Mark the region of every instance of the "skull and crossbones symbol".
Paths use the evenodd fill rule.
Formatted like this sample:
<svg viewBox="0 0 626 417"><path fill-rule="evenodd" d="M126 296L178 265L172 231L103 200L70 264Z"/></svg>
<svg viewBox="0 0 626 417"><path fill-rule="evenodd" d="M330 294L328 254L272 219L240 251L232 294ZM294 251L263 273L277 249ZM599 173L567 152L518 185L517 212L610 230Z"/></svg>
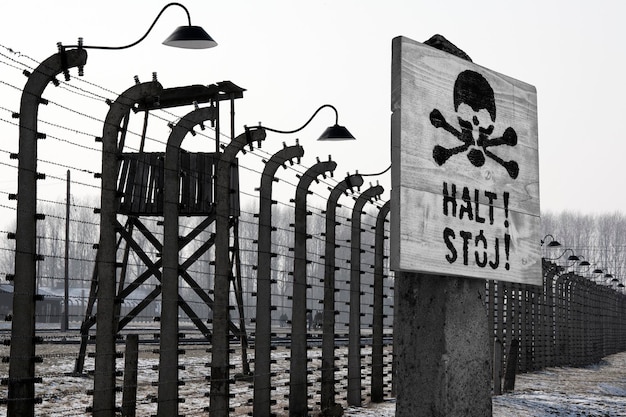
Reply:
<svg viewBox="0 0 626 417"><path fill-rule="evenodd" d="M457 115L460 132L446 121L440 110L434 109L430 114L430 122L436 128L442 128L460 140L464 144L451 148L446 148L437 144L433 149L433 158L440 167L451 157L459 153L467 151L467 158L474 166L479 167L484 165L486 156L490 158L505 168L511 178L516 179L519 173L519 167L516 161L506 161L492 152L489 148L502 145L515 146L517 142L517 135L514 129L510 127L506 128L501 137L489 138L493 134L496 115L495 99L493 90L485 78L475 71L467 70L460 73L455 82L453 94L455 111Z"/></svg>

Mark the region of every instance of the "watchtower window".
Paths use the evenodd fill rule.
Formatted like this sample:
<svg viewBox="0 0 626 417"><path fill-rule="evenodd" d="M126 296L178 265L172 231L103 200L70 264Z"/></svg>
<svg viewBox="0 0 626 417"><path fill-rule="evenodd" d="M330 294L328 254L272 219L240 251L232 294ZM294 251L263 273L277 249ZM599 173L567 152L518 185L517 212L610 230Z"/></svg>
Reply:
<svg viewBox="0 0 626 417"><path fill-rule="evenodd" d="M163 215L164 153L123 153L118 175L118 194L120 198L119 213L130 215L157 216ZM184 216L205 215L210 214L214 207L214 175L221 153L198 153L180 152L179 157L180 176L179 181L179 214ZM231 170L231 215L237 216L239 212L239 190L238 167L235 163Z"/></svg>

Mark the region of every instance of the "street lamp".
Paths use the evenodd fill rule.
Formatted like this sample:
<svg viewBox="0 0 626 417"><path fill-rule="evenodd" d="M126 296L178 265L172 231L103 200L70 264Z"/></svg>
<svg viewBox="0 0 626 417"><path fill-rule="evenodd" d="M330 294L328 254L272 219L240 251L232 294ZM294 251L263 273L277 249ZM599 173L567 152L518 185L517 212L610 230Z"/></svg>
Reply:
<svg viewBox="0 0 626 417"><path fill-rule="evenodd" d="M543 246L547 238L550 237L551 239L551 241L546 245L549 247L559 247L561 246L560 242L559 242L555 239L553 235L549 234L545 236L544 237L541 241L541 246Z"/></svg>
<svg viewBox="0 0 626 417"><path fill-rule="evenodd" d="M598 283L598 282L600 278L599 274L604 274L604 270L598 267L597 267L591 272L592 276L592 279L594 283Z"/></svg>
<svg viewBox="0 0 626 417"><path fill-rule="evenodd" d="M574 270L579 276L589 270L592 266L592 264L588 261L581 255L578 260L574 262ZM582 267L587 267L583 270L579 269Z"/></svg>
<svg viewBox="0 0 626 417"><path fill-rule="evenodd" d="M610 285L614 287L616 290L616 291L620 291L623 288L625 288L624 284L621 282L620 282L621 280L616 277L613 277L610 281ZM618 288L620 290L617 290Z"/></svg>
<svg viewBox="0 0 626 417"><path fill-rule="evenodd" d="M188 26L179 26L162 44L169 46L190 49L204 49L217 46L217 42L201 27L191 25L191 21L189 12L185 6L179 3L174 2L166 5L159 13L145 34L138 40L128 45L115 47L107 46L99 46L83 45L82 38L79 38L77 45L64 46L59 43L59 48L73 48L111 50L118 50L130 48L138 44L146 38L153 28L158 20L167 8L171 6L179 6L186 12L188 21Z"/></svg>
<svg viewBox="0 0 626 417"><path fill-rule="evenodd" d="M331 108L335 113L335 124L327 128L318 139L321 141L331 141L352 140L356 139L354 137L345 127L338 124L338 113L336 108L329 104L324 104L318 108L308 120L299 128L292 130L279 130L260 125L258 127L272 132L284 134L290 134L299 132L307 126L323 108Z"/></svg>
<svg viewBox="0 0 626 417"><path fill-rule="evenodd" d="M576 261L573 263L576 264L577 262L577 267L585 266L590 267L591 265L591 263L586 260L584 256L580 255L581 256L573 255L572 255L568 257L568 260Z"/></svg>

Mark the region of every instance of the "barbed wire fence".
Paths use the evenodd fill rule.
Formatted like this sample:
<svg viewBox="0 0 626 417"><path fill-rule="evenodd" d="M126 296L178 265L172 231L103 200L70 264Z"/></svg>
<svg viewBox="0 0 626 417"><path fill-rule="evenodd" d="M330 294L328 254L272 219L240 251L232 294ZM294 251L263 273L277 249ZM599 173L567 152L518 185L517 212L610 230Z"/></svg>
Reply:
<svg viewBox="0 0 626 417"><path fill-rule="evenodd" d="M68 256L57 251L60 242L64 240L59 234L58 224L66 219L58 213L65 204L70 205L72 213L71 220L75 225L79 221L83 229L87 229L87 233L83 231L81 237L70 240L75 255L70 257L70 262L78 262L87 261L93 271L96 266L98 216L92 213L99 211L100 207L83 203L76 204L72 202L61 203L51 197L47 198L38 197L38 213L41 213L41 220L37 236L38 246L38 284L40 300L37 307L41 306L48 300L47 306L37 312L36 322L59 323L62 315L60 310L54 302L59 300L59 296L54 294L54 290L62 287L62 283L59 262ZM56 107L57 111L70 113L68 115L54 116L53 120L67 120L78 117L84 118L93 123L93 133L87 133L85 128L81 131L63 126L57 123L49 122L42 116L39 120L42 126L45 126L56 133L47 132L44 137L48 142L53 141L57 142L54 147L57 158L38 158L42 165L49 163L52 168L60 168L70 170L74 173L85 174L87 178L77 180L74 174L68 182L73 190L85 187L98 191L99 187L98 181L101 174L93 167L93 163L87 167L75 166L75 162L85 162L80 158L60 158L65 162L61 163L57 162L59 154L74 155L76 151L59 152L59 146L68 146L83 151L87 151L96 153L101 152L98 148L97 143L93 145L84 145L84 138L91 138L97 141L100 135L96 132L106 121L88 115L81 107L80 111L57 103L51 100L46 100L46 105ZM243 288L241 295L246 301L243 310L233 312L234 315L240 315L242 311L254 309L255 284L254 279L255 259L254 240L252 234L249 230L251 226L256 225L255 214L243 205L238 219L244 232L240 238L242 246L240 250L242 261L239 265L242 271ZM311 235L307 244L307 258L311 258L306 269L312 270L309 278L311 282L307 291L316 295L308 297L305 307L308 311L307 316L311 317L308 321L309 330L319 333L319 320L318 315L321 311L319 304L321 303L320 294L323 283L323 276L319 272L324 263L320 261L319 250L323 241L319 230L315 230ZM276 305L280 303L281 310L272 319L274 324L278 326L290 326L291 319L281 317L291 317L293 309L288 291L291 284L286 269L280 274L276 274L276 284L281 280L281 285L275 285L276 288L272 297ZM275 233L287 236L283 241L272 245L272 256L278 256L278 254L287 254L293 250L293 238L287 237L293 234L293 229L282 222L276 228ZM61 88L65 88L71 93L79 95L83 99L94 100L101 104L110 104L112 100L110 91L106 91L105 95L94 93L89 89L95 86L91 84L84 88L78 88L66 87L68 83L60 82ZM184 300L189 299L189 305L192 311L197 310L201 312L198 316L210 317L210 312L203 300L193 297L194 293L201 289L187 283L181 288L181 294L185 294ZM92 291L85 284L94 279L95 275L91 277L81 276L70 276L69 281L70 285L79 288L83 293L78 297L81 301L75 310L84 310L85 302L85 292ZM370 257L373 252L369 247L373 238L373 234L367 226L367 221L376 218L369 208L365 213L365 222L363 226L364 240L369 245L363 245L364 249L358 251ZM208 277L210 273L212 252L210 252L191 269L186 272ZM286 170L292 172L293 179L282 179L281 183L287 187L295 188L298 177L306 173L307 168L292 164L285 165ZM188 363L185 359L185 372L189 375L189 369L199 366L205 375L201 378L195 377L186 380L185 373L177 383L181 385L192 382L196 379L205 382L207 375L206 362L199 364ZM337 315L337 329L347 329L348 321L346 317L348 300L341 300L338 305L344 305L332 313ZM310 192L313 198L324 199L323 188L332 188L338 183L331 179L321 180L316 178L314 182L322 184ZM142 219L153 232L152 237L157 240L164 238L160 223L162 220L152 218ZM118 320L127 311L143 301L140 295L136 299L131 296L119 301L122 305L117 317ZM93 362L93 356L97 357L100 353L92 351L93 347L89 344L90 352L86 355L87 369L92 368L85 373L97 377L99 371ZM312 219L308 222L313 229L317 223L325 218L323 210L309 207L307 214ZM363 294L363 317L371 317L372 290L365 290ZM17 124L14 119L20 116L16 109L2 108L10 117L2 118L3 122L10 127L18 128ZM146 138L154 144L165 146L165 142L154 139L145 133L138 133L128 128L128 137L141 137L142 143ZM349 271L349 257L343 254L344 258L337 257L337 268L338 274ZM207 236L214 232L209 230L202 236L196 236L192 238L189 247L195 247L202 246ZM288 216L294 209L294 204L280 202L280 217ZM392 297L389 293L392 284L388 284L386 291L388 299L386 304L388 326L390 327ZM138 260L135 253L135 260L130 259L125 260L125 268L132 268L139 269L146 263ZM5 54L3 56L10 67L16 70L23 70L13 55ZM61 173L54 174L46 173L45 182L50 180L62 183L65 179ZM257 148L252 154L261 162L271 154ZM26 399L28 401L43 402L45 398L54 398L57 394L48 392L43 396L38 398ZM165 112L165 116L156 116L157 120L161 117L165 125L166 120L180 119L180 116ZM152 251L148 250L147 256L152 257L153 263L161 255L157 249L153 247ZM181 232L193 230L195 226L193 220L181 226ZM153 301L154 305L152 319L158 319L159 307L158 299ZM64 341L79 340L79 336L65 333L62 337ZM185 263L189 258L189 253L193 253L193 248L181 254L181 263ZM256 168L251 168L241 165L240 170L247 170L258 175L260 171ZM4 192L13 200L17 196L8 186ZM53 336L47 336L42 340L47 344L58 340ZM203 351L205 355L204 362L212 356L205 349L192 349L192 351ZM145 281L144 286L159 286L158 280L153 279L149 283ZM37 356L36 361L45 364L46 354ZM338 249L350 247L349 242L336 244ZM12 171L14 177L17 173L16 165L6 164ZM130 144L125 148L132 151L143 150ZM206 406L206 398L202 406L195 409L195 412L203 411ZM291 261L281 260L280 267L287 267ZM8 280L15 278L12 272L4 272ZM2 150L13 157L17 154L14 150ZM7 82L1 84L18 91L20 90ZM252 198L256 197L250 192L242 191L243 195ZM201 132L196 132L207 140L215 140ZM97 395L97 389L87 389L88 394ZM4 251L10 255L15 249L8 246ZM340 287L342 281L347 282L347 278L337 279L337 286ZM82 406L73 411L80 415L80 408L84 412L86 408ZM345 221L340 221L338 217L336 222L338 226L345 225ZM14 238L15 234L11 231L7 231L8 238ZM205 282L202 289L210 288L211 282ZM45 147L40 145L40 153L45 155ZM16 208L9 204L6 208L15 212ZM351 187L349 192L357 192L354 198L358 197L358 192ZM46 287L50 288L50 293L43 294ZM35 382L43 382L43 378L37 377ZM91 250L91 255L84 255L87 249ZM55 223L47 228L40 225ZM349 213L349 208L342 208L343 212ZM11 314L7 311L6 317L10 318ZM186 173L191 176L196 175L192 172ZM153 369L153 377L158 371ZM349 214L345 214L346 219L350 218ZM99 106L105 111L106 106ZM55 357L66 357L66 354ZM25 68L27 72L33 68ZM251 318L255 314L248 313ZM341 333L336 336L341 339ZM196 394L202 391L194 390ZM45 139L42 134L40 139ZM84 269L81 274L86 274ZM72 99L66 102L74 102ZM168 122L170 128L172 123ZM156 333L154 337L158 339ZM91 405L86 407L91 409ZM146 315L144 319L150 316ZM145 322L141 326L145 326ZM48 377L52 374L48 373ZM75 219L80 218L84 220Z"/></svg>
<svg viewBox="0 0 626 417"><path fill-rule="evenodd" d="M109 301L115 303L114 322L124 322L113 352L98 352L92 333L99 299L96 292L99 241L102 146L103 117L119 94L79 78L57 84L63 98L42 101L47 110L40 115L39 149L40 177L37 211L42 216L37 225L37 294L35 356L26 358L36 365L33 377L36 388L33 398L11 398L5 391L1 402L24 401L34 405L38 415L80 415L94 411L94 398L102 394L92 380L113 377L113 405L103 414L149 415L165 408L158 392L166 384L174 384L176 409L187 415L204 414L210 409L213 385L223 382L211 373L215 351L211 342L215 326L211 303L215 299L216 249L206 243L215 238L217 225L201 226L206 216L181 219L177 233L187 238L179 254L180 269L190 278L181 281L177 291L186 308L177 313L175 380L162 380L162 306L159 271L165 236L163 216L117 215L128 239L116 248L116 262L128 278ZM296 277L297 188L315 165L307 167L296 156L279 162L280 174L270 176L277 199L270 199L270 245L261 246L259 189L266 165L276 156L264 148L252 147L238 163L237 234L228 238L231 278L228 292L229 326L227 407L214 415L291 415L321 412L336 413L338 408L392 397L393 354L392 349L394 284L388 265L388 203L377 200L376 185L362 190L358 174L335 180L332 169L314 175L306 192L304 235L305 298L295 297ZM494 336L494 394L501 392L505 368L515 365L514 371L523 372L561 365L581 366L626 349L625 301L623 292L577 274L549 260L543 260L543 287L488 281L486 304ZM144 120L126 125L124 153L163 153L173 126L185 117L185 109L151 109L149 130ZM0 147L2 177L0 194L7 197L0 207L5 213L7 239L2 247L3 275L10 286L15 248L11 221L16 215L17 142L6 140ZM13 73L31 72L40 63L0 45L0 64ZM9 353L12 310L3 309L2 383L6 386L12 381L7 367L19 354ZM208 126L184 141L188 155L210 147L221 134L227 142L234 139ZM18 138L19 109L0 106L2 132L9 138ZM269 256L269 302L259 314L259 270L262 257ZM0 81L3 103L18 103L23 90L11 76ZM337 234L333 240L332 287L328 278L328 220ZM257 321L269 317L269 350L256 345L266 336L257 333ZM61 250L66 238L61 235L67 205L70 209L69 255ZM62 311L64 282L71 287L69 312ZM107 356L104 360L113 364L113 375L98 368L95 358ZM294 338L299 338L304 317L304 344L294 356ZM182 177L200 178L201 169L188 165ZM329 216L328 202L335 189L339 203ZM73 192L69 202L57 197L67 185ZM65 333L57 330L66 313L71 324ZM297 386L292 378L304 369L304 386ZM71 275L64 277L63 263L69 258ZM135 356L135 365L123 362ZM134 372L136 381L125 379ZM137 347L130 343L137 334Z"/></svg>

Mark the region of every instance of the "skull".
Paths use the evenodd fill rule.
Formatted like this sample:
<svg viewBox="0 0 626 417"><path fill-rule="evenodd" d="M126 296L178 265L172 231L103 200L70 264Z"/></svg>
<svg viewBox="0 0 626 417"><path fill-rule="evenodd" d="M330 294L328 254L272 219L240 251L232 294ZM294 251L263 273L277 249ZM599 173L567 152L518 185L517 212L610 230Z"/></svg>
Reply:
<svg viewBox="0 0 626 417"><path fill-rule="evenodd" d="M485 142L493 132L496 115L495 99L493 90L485 78L479 73L467 70L459 74L454 86L454 104L462 134L470 144L467 157L474 166L481 167L485 162L485 156L481 148Z"/></svg>

